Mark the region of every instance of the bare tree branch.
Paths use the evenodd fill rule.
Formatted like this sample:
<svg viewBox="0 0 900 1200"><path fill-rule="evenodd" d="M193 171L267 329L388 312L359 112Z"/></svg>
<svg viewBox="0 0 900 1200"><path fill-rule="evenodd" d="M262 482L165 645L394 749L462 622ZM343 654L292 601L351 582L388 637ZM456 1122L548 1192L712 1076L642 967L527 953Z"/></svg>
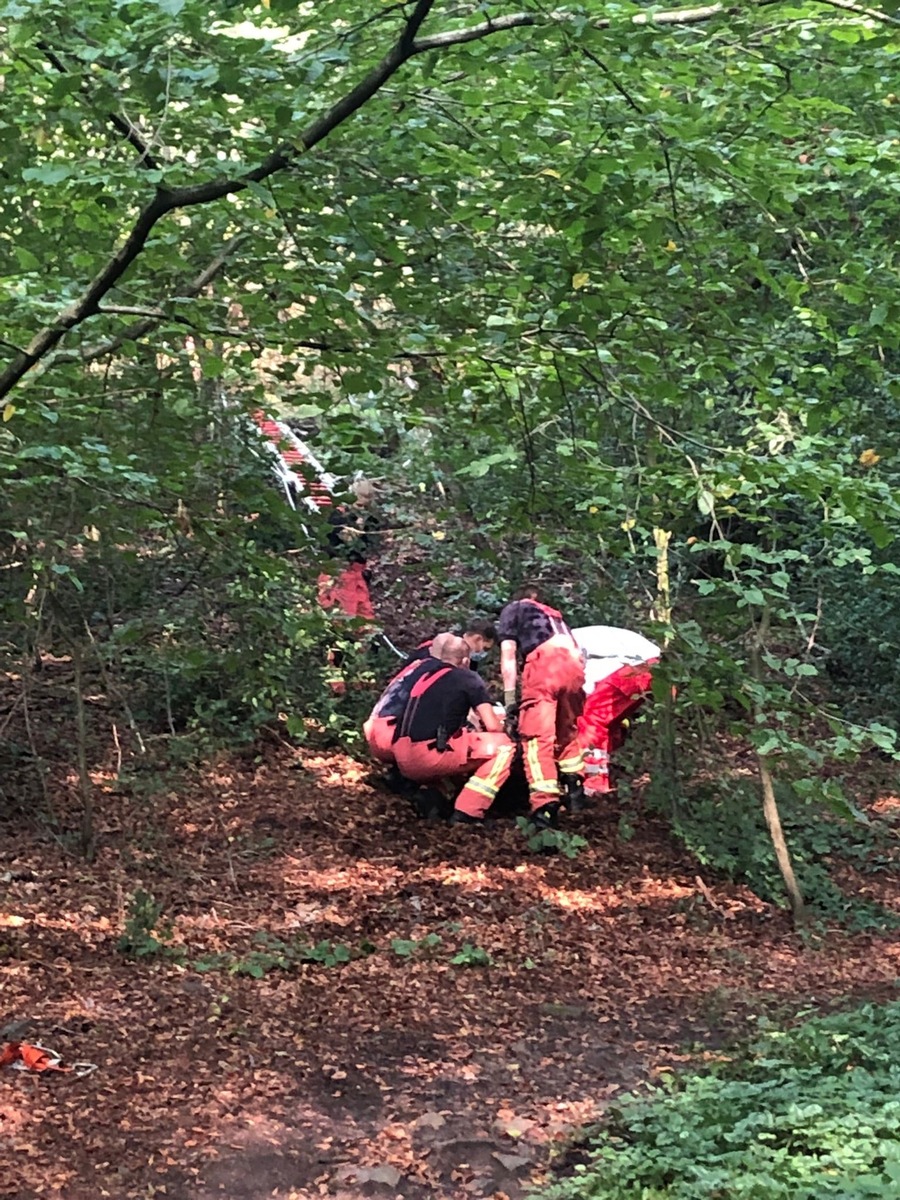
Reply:
<svg viewBox="0 0 900 1200"><path fill-rule="evenodd" d="M159 187L153 199L139 214L131 231L120 248L107 262L80 298L58 314L54 322L40 330L22 354L16 357L0 375L0 397L5 397L20 380L59 343L66 333L89 317L99 312L99 302L117 282L138 256L159 219L174 207L170 192Z"/></svg>
<svg viewBox="0 0 900 1200"><path fill-rule="evenodd" d="M632 23L638 25L684 25L702 23L722 14L733 14L740 11L740 6L715 3L710 5L686 9L678 9L654 13L645 13L635 14L632 18Z"/></svg>
<svg viewBox="0 0 900 1200"><path fill-rule="evenodd" d="M462 29L446 31L417 40L414 52L419 53L446 48L487 37L511 29L560 24L570 19L566 12L552 12L546 15L531 13L520 13L490 18L477 25ZM747 5L718 3L708 5L634 14L630 23L637 26L684 26L705 23L719 16L735 16L747 11ZM900 25L900 19L880 10L870 8L850 0L815 0L814 2L866 16L879 22ZM613 21L607 17L591 22L593 29L609 29ZM770 7L779 0L756 0L754 7Z"/></svg>
<svg viewBox="0 0 900 1200"><path fill-rule="evenodd" d="M178 189L172 193L174 207L186 207L209 202L245 188L252 182L261 182L286 166L316 145L363 106L408 59L419 52L415 36L433 5L434 0L419 0L398 41L383 59L352 90L309 126L294 142L284 144L252 171L238 178L214 180L197 186Z"/></svg>
<svg viewBox="0 0 900 1200"><path fill-rule="evenodd" d="M816 0L816 2L842 10L865 16L881 23L900 25L900 18L886 13L880 10L874 9L855 3L851 0Z"/></svg>
<svg viewBox="0 0 900 1200"><path fill-rule="evenodd" d="M416 54L445 48L487 37L510 29L560 24L571 19L565 12L553 12L545 16L533 13L518 13L488 19L480 24L463 29L447 31L417 40L415 47ZM730 6L719 2L707 6L632 15L631 23L635 25L687 25L707 22L717 16L734 14L740 11L740 6ZM613 24L609 17L591 22L592 28L599 29L609 28Z"/></svg>
<svg viewBox="0 0 900 1200"><path fill-rule="evenodd" d="M117 313L143 316L144 320L133 323L116 335L104 341L81 349L58 351L50 357L47 367L64 362L89 362L113 352L125 342L137 340L145 335L161 321L178 319L159 307L152 309L143 309L137 306L102 306L97 313ZM209 284L222 269L232 254L246 239L246 234L240 234L229 240L220 253L195 279L180 289L178 294L188 297L196 296Z"/></svg>
<svg viewBox="0 0 900 1200"><path fill-rule="evenodd" d="M165 310L151 309L144 306L130 305L103 305L98 311L99 315L132 315L145 317L157 320L163 320L169 315Z"/></svg>
<svg viewBox="0 0 900 1200"><path fill-rule="evenodd" d="M309 150L362 107L415 52L415 39L435 0L418 0L396 43L380 62L351 91L311 124L295 143L283 145L252 171L237 179L226 179L173 190L159 187L152 201L143 208L122 246L97 275L80 298L58 315L55 321L40 331L22 354L18 355L0 375L0 398L5 397L60 341L69 330L100 311L100 303L139 255L157 222L172 209L208 203L260 181L283 169L302 152Z"/></svg>
<svg viewBox="0 0 900 1200"><path fill-rule="evenodd" d="M422 53L479 40L497 33L512 29L548 25L564 18L564 14L551 14L544 16L538 14L521 13L491 18L480 24L463 29L446 31L418 40L415 45L415 53Z"/></svg>

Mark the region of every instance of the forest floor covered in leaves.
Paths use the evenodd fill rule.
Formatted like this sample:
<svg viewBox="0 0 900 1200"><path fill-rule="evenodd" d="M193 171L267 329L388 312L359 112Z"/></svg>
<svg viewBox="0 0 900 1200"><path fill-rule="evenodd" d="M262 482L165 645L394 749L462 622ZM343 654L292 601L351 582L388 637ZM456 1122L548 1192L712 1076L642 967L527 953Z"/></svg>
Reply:
<svg viewBox="0 0 900 1200"><path fill-rule="evenodd" d="M0 844L0 1024L28 1018L30 1038L98 1068L86 1077L0 1072L0 1195L22 1199L40 1196L257 1200L266 1197L518 1197L566 1163L566 1148L618 1093L651 1081L673 1067L721 1053L763 1013L787 1021L800 1012L895 996L900 969L900 933L794 935L786 916L741 888L704 874L655 817L639 811L633 838L621 842L615 801L569 821L589 842L577 859L534 857L511 820L477 830L416 821L407 802L377 789L366 768L348 757L273 746L255 754L220 756L202 770L163 778L148 770L99 779L97 861L88 866L27 812L6 812ZM157 952L130 958L118 948L132 896L141 888L160 906ZM77 824L72 781L61 776L54 794L59 828ZM900 908L898 890L886 874L877 885L881 902Z"/></svg>

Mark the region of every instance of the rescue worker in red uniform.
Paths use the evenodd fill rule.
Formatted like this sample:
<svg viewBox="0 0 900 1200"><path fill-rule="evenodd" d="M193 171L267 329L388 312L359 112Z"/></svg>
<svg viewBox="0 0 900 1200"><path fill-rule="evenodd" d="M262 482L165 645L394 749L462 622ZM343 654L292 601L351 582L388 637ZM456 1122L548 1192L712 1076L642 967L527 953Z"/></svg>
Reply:
<svg viewBox="0 0 900 1200"><path fill-rule="evenodd" d="M404 712L412 686L423 673L423 668L436 661L429 653L421 657L410 659L389 681L364 724L363 729L368 748L373 757L383 763L392 765L395 761L393 743L397 722Z"/></svg>
<svg viewBox="0 0 900 1200"><path fill-rule="evenodd" d="M361 622L374 622L375 616L368 585L370 574L366 564L377 523L367 510L375 497L374 485L362 478L352 485L356 498L353 506L334 508L329 517L328 549L336 567L341 564L340 569L322 572L318 578L318 602L325 611L335 609L334 616L352 619L360 623L350 627L351 635L371 633L371 628ZM328 652L329 670L326 675L328 685L336 696L346 693L346 681L343 674L344 650L333 646Z"/></svg>
<svg viewBox="0 0 900 1200"><path fill-rule="evenodd" d="M577 628L572 632L586 656L585 706L578 722L580 741L585 750L586 768L585 791L590 794L609 794L617 790L610 778L611 755L624 744L629 721L639 710L652 687L652 666L659 662L660 647L639 634L626 629L599 625Z"/></svg>
<svg viewBox="0 0 900 1200"><path fill-rule="evenodd" d="M510 718L518 714L518 731L523 744L525 775L528 783L532 822L539 827L555 827L563 801L571 809L583 807L583 751L579 742L577 723L584 704L584 657L561 613L538 600L538 590L528 587L503 609L498 622L504 701ZM519 705L515 705L519 659L523 664Z"/></svg>
<svg viewBox="0 0 900 1200"><path fill-rule="evenodd" d="M348 617L374 621L375 617L368 586L367 557L371 546L374 523L367 510L375 497L374 486L364 478L353 485L356 502L349 508L334 508L329 517L330 530L327 541L330 557L344 564L336 575L325 571L318 576L318 597L320 605L326 610L336 606Z"/></svg>
<svg viewBox="0 0 900 1200"><path fill-rule="evenodd" d="M435 638L431 658L423 660L406 678L413 680L405 707L394 732L393 749L396 765L406 778L423 783L467 778L455 801L452 821L463 824L480 823L508 777L515 752L515 745L502 729L501 721L492 705L485 683L468 668L469 648L462 639L449 633ZM483 728L478 732L467 725L470 709L474 711Z"/></svg>

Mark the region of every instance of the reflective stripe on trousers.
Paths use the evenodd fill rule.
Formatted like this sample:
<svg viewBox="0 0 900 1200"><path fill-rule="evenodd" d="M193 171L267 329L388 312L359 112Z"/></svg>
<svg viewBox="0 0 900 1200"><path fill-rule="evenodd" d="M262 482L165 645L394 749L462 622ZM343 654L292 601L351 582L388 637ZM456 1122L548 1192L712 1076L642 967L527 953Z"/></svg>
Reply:
<svg viewBox="0 0 900 1200"><path fill-rule="evenodd" d="M523 668L519 712L519 732L524 744L524 762L532 808L539 807L560 793L557 769L569 774L580 774L583 768L583 752L578 740L577 723L584 701L584 669L582 660L573 642L572 646L549 643L538 646L528 657Z"/></svg>
<svg viewBox="0 0 900 1200"><path fill-rule="evenodd" d="M414 742L408 738L400 738L392 745L396 762L403 775L418 782L429 782L451 777L470 776L456 801L456 808L474 817L482 817L508 777L515 750L514 744L505 734L464 730L450 739L447 751L438 751L434 742Z"/></svg>

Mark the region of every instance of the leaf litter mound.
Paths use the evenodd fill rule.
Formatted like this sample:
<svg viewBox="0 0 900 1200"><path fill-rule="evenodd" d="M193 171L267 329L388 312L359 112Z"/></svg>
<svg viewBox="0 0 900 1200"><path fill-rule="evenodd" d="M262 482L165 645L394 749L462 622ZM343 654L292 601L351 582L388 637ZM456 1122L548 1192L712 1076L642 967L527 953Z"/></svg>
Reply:
<svg viewBox="0 0 900 1200"><path fill-rule="evenodd" d="M25 813L6 814L0 853L0 975L3 1021L28 1020L33 1039L98 1069L82 1079L0 1072L0 1135L5 1151L0 1196L73 1200L166 1196L188 1200L371 1196L516 1199L545 1178L579 1130L600 1118L611 1098L678 1064L713 1055L754 1028L754 1018L892 995L900 969L900 935L830 933L818 944L796 937L783 914L741 887L705 877L657 819L643 813L629 842L617 838L619 812L614 800L568 822L589 844L576 860L531 856L512 820L482 830L416 821L408 802L379 790L367 769L347 756L272 746L255 758L227 755L173 783L127 789L110 778L99 801L99 855L89 867ZM136 892L151 896L159 912L155 950L130 958L117 948ZM78 824L61 790L56 817L63 827Z"/></svg>

